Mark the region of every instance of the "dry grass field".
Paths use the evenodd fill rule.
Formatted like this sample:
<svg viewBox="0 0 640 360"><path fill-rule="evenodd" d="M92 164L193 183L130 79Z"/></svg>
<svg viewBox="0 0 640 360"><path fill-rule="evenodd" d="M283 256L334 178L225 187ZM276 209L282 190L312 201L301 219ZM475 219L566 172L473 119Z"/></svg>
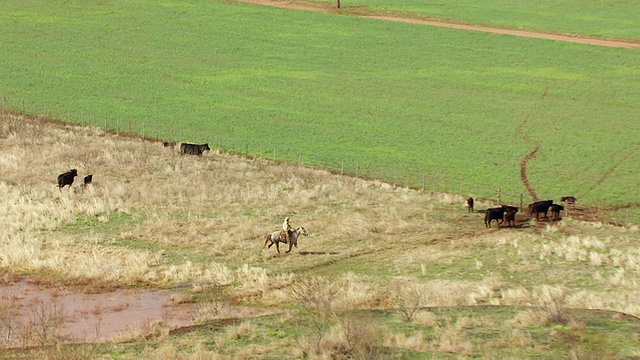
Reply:
<svg viewBox="0 0 640 360"><path fill-rule="evenodd" d="M5 301L0 308L0 357L23 358L275 359L288 358L441 358L469 356L491 358L631 358L640 356L640 254L638 225L615 226L600 222L585 222L566 216L559 222L526 221L516 228L485 228L482 212L467 213L462 196L395 188L384 183L334 175L329 172L212 151L201 156L181 156L176 148L165 147L159 142L120 137L97 128L69 126L0 113L0 277L3 287L23 282L64 294L103 294L106 298L115 291L172 291L166 307L186 313L189 325L173 326L158 319L127 326L128 331L114 336L75 341L57 335L65 322L65 312L44 302L27 309L31 314L16 314ZM286 215L309 232L290 253L263 248L264 236L278 228ZM71 188L57 189L56 176L75 167L79 174ZM82 186L82 177L93 173L93 184ZM493 205L476 204L477 211Z"/></svg>

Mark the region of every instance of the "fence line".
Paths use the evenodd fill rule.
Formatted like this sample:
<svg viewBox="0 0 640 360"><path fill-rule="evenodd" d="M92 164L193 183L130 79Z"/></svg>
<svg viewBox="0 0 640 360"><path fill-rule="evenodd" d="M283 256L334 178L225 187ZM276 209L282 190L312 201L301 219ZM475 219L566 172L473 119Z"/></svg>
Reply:
<svg viewBox="0 0 640 360"><path fill-rule="evenodd" d="M245 142L243 146L238 144L235 139L225 143L224 138L217 136L217 146L211 147L221 152L268 160L275 162L285 162L325 170L341 176L351 176L364 179L382 181L396 187L405 187L424 192L433 192L453 194L467 197L465 193L477 194L476 199L499 204L503 202L523 206L523 194L516 195L504 193L499 188L494 194L466 189L463 181L455 182L435 176L425 174L419 171L400 171L396 168L390 168L377 164L372 165L353 158L336 160L320 154L316 151L306 154L296 149L272 147L266 148L264 144L253 146ZM148 124L130 119L117 118L111 121L108 117L101 118L81 112L79 120L68 110L64 118L60 118L58 107L52 108L32 106L31 112L27 112L28 106L24 100L15 105L10 103L6 97L2 97L2 113L11 112L26 116L53 121L61 121L72 124L97 128L99 122L103 129L121 136L135 136L151 141L183 141L184 133L181 129L177 140L175 130L170 126L163 130L156 122L150 133ZM207 140L202 137L190 140L203 143Z"/></svg>

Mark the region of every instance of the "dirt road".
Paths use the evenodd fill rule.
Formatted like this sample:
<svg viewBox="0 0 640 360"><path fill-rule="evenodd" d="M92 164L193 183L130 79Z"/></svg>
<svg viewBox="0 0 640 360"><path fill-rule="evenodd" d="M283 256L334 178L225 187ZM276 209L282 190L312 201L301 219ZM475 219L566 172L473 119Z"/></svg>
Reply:
<svg viewBox="0 0 640 360"><path fill-rule="evenodd" d="M347 14L360 17L425 25L472 31L476 31L525 37L569 42L603 46L633 49L640 49L640 42L630 42L591 38L584 38L558 34L542 33L523 30L490 27L486 26L470 25L424 19L403 17L386 15L372 15L370 10L364 11L360 11L356 8L349 8ZM244 2L297 10L345 14L341 9L337 9L333 4L321 3L314 3L290 1L268 0L239 0Z"/></svg>

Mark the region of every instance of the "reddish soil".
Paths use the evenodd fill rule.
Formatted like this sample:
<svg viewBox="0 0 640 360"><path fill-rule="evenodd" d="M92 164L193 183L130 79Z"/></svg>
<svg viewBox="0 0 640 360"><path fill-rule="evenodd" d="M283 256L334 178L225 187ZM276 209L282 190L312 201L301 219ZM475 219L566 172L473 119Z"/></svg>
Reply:
<svg viewBox="0 0 640 360"><path fill-rule="evenodd" d="M396 15L387 13L381 15L376 13L371 9L356 7L349 7L337 8L334 4L306 2L302 0L298 1L262 0L239 0L244 2L297 10L318 12L337 13L344 15L358 16L389 21L394 21L424 25L471 31L477 31L491 33L552 40L587 44L599 46L617 47L633 49L640 49L640 41L622 41L603 39L572 36L560 34L542 33L531 31L465 24L433 20L427 18L413 17L405 17L401 14Z"/></svg>
<svg viewBox="0 0 640 360"><path fill-rule="evenodd" d="M521 170L521 179L525 187L531 196L533 201L537 201L538 197L533 187L528 179L527 174L527 168L528 162L534 158L540 149L541 148L537 147L523 159L520 164Z"/></svg>
<svg viewBox="0 0 640 360"><path fill-rule="evenodd" d="M52 288L21 281L8 285L0 286L0 301L11 306L11 314L3 314L3 318L12 320L17 324L31 324L37 327L39 322L43 322L42 317L59 318L60 323L58 336L69 341L86 341L111 338L121 333L131 331L137 326L143 329L145 325L160 321L170 328L191 325L188 306L172 304L169 292L121 290L97 294L84 294L63 286Z"/></svg>
<svg viewBox="0 0 640 360"><path fill-rule="evenodd" d="M191 304L172 301L172 297L180 298L181 292L177 289L172 291L150 290L119 290L97 293L85 293L72 287L40 285L23 280L8 284L0 285L0 303L7 307L0 306L0 334L4 340L14 342L25 336L16 329L36 328L56 322L55 337L69 342L104 341L112 340L119 335L130 334L146 335L144 331L149 331L154 323L174 332L199 326L195 323L191 314L193 309ZM267 312L263 309L226 305L225 314L228 319L260 316ZM8 323L16 330L9 331Z"/></svg>

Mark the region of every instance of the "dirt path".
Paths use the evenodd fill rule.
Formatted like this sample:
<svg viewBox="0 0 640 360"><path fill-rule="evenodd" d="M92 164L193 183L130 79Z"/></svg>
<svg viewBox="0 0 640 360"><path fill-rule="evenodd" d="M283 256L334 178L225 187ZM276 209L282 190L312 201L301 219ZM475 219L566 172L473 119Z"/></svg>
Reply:
<svg viewBox="0 0 640 360"><path fill-rule="evenodd" d="M627 154L619 161L616 163L609 169L595 182L593 186L588 189L585 193L585 195L589 193L594 189L603 184L615 170L628 160L636 156L640 151L640 145Z"/></svg>
<svg viewBox="0 0 640 360"><path fill-rule="evenodd" d="M521 180L532 198L532 201L537 201L538 199L537 193L536 193L527 176L527 168L528 162L534 158L537 154L541 147L536 147L533 151L528 154L520 163L521 173Z"/></svg>
<svg viewBox="0 0 640 360"><path fill-rule="evenodd" d="M238 0L243 2L296 10L344 14L349 15L389 21L394 21L455 29L471 31L476 31L541 39L587 44L599 46L618 47L632 49L640 49L640 41L636 42L628 41L620 41L592 38L584 38L558 34L543 33L531 31L484 26L461 24L449 22L417 18L412 18L389 15L376 15L373 10L360 7L350 7L339 9L332 4L326 3L312 3L301 0L298 1L294 0L287 1L277 0Z"/></svg>

